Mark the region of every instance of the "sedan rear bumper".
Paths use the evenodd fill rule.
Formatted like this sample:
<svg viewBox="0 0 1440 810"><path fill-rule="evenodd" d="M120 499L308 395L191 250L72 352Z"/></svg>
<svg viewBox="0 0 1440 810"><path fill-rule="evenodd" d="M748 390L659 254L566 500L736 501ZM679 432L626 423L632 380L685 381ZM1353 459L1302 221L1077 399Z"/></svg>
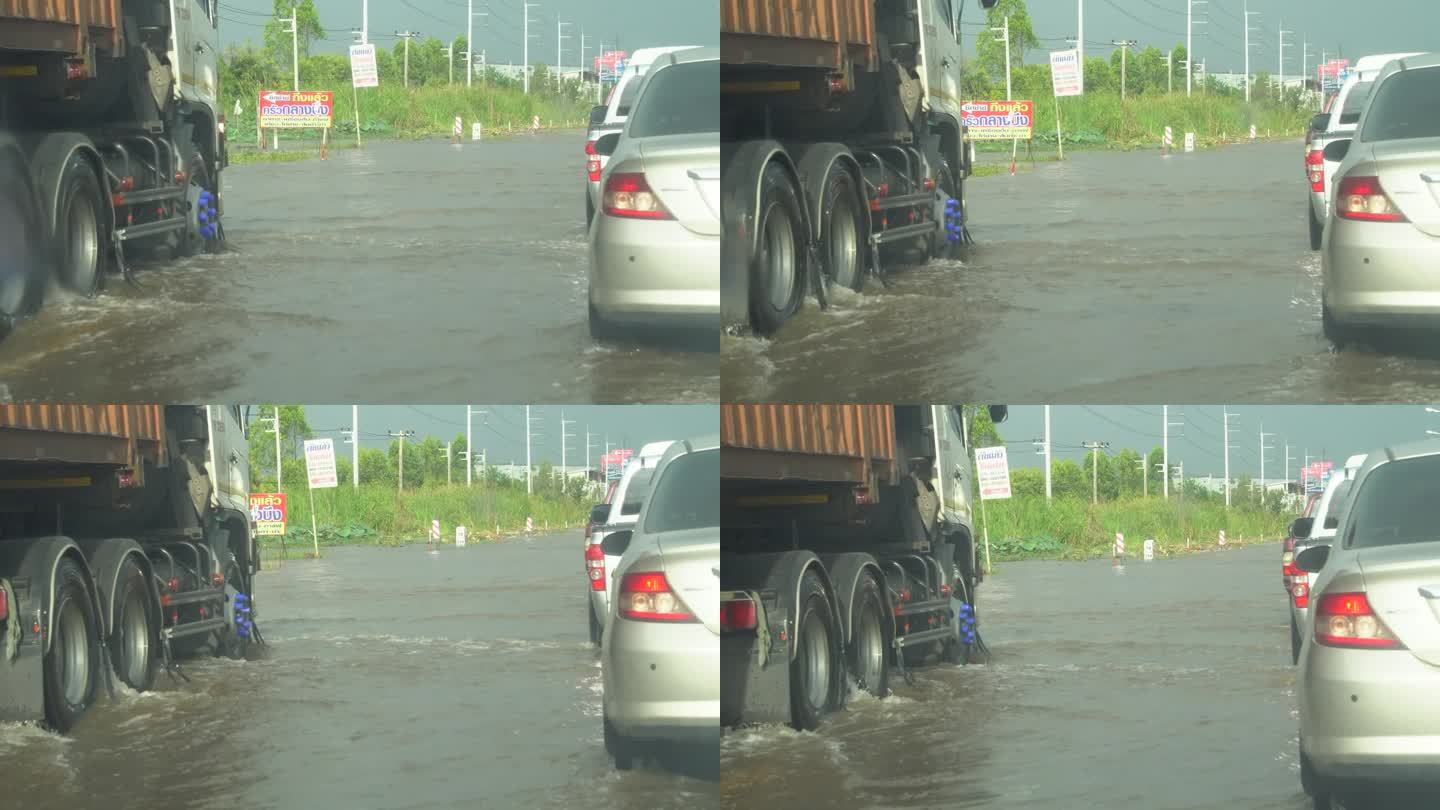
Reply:
<svg viewBox="0 0 1440 810"><path fill-rule="evenodd" d="M697 326L718 325L720 305L719 282L720 237L696 234L674 221L628 220L597 212L590 252L590 302L606 319L662 323L668 318L680 325L685 322Z"/></svg>
<svg viewBox="0 0 1440 810"><path fill-rule="evenodd" d="M1359 222L1335 218L1326 223L1328 234L1322 257L1325 301L1336 320L1348 324L1366 324L1427 327L1440 326L1440 238L1428 236L1409 223L1385 223Z"/></svg>
<svg viewBox="0 0 1440 810"><path fill-rule="evenodd" d="M1309 640L1303 655L1299 694L1301 747L1320 774L1333 778L1368 779L1383 771L1410 771L1440 773L1440 739L1432 719L1440 716L1440 668L1424 663L1408 651L1347 650L1321 646Z"/></svg>
<svg viewBox="0 0 1440 810"><path fill-rule="evenodd" d="M671 624L656 622L637 622L616 616L607 630L604 659L604 707L606 716L621 735L639 739L709 740L718 738L720 709L719 638L700 623Z"/></svg>

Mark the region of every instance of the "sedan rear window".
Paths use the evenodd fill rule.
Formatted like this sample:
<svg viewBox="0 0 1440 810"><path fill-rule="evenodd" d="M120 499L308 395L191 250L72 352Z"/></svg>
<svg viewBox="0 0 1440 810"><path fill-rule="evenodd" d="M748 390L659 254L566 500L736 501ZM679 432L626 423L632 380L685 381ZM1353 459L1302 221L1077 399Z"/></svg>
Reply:
<svg viewBox="0 0 1440 810"><path fill-rule="evenodd" d="M1440 68L1422 68L1392 74L1375 92L1371 111L1362 134L1362 141L1371 142L1440 136Z"/></svg>
<svg viewBox="0 0 1440 810"><path fill-rule="evenodd" d="M650 533L719 527L719 473L720 451L716 449L702 451L679 456L672 460L656 486L644 527L645 532Z"/></svg>
<svg viewBox="0 0 1440 810"><path fill-rule="evenodd" d="M1357 492L1346 528L1346 547L1362 548L1435 541L1440 538L1440 500L1433 496L1440 487L1440 456L1425 456L1386 463L1374 469Z"/></svg>
<svg viewBox="0 0 1440 810"><path fill-rule="evenodd" d="M657 67L629 120L627 136L632 138L685 134L719 132L720 111L718 59Z"/></svg>
<svg viewBox="0 0 1440 810"><path fill-rule="evenodd" d="M1356 124L1373 87L1373 82L1366 81L1356 83L1347 95L1341 111L1339 124Z"/></svg>

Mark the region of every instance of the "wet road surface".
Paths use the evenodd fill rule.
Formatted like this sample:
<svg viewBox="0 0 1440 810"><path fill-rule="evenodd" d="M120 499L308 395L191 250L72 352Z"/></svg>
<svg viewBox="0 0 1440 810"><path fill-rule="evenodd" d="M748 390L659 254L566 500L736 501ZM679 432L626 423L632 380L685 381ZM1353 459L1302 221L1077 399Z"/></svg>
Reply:
<svg viewBox="0 0 1440 810"><path fill-rule="evenodd" d="M1301 143L1287 140L1184 154L1072 152L1064 163L1039 163L1032 171L975 179L968 190L972 231L979 245L964 262L940 261L892 275L893 287L843 295L824 313L813 302L774 339L722 338L723 397L728 400L973 401L1000 393L1012 401L1134 402L1176 399L1317 402L1417 400L1440 388L1440 353L1404 339L1397 345L1333 353L1320 332L1320 255L1308 249Z"/></svg>
<svg viewBox="0 0 1440 810"><path fill-rule="evenodd" d="M141 268L142 291L112 279L105 294L92 301L54 293L41 312L0 345L0 379L14 399L109 399L264 401L281 395L289 401L407 401L418 397L485 398L488 392L514 402L715 401L720 390L715 335L656 335L636 343L598 344L589 337L586 314L588 256L584 220L583 133L568 131L454 146L445 141L372 143L363 150L336 150L327 161L237 166L227 171L224 197L229 252Z"/></svg>
<svg viewBox="0 0 1440 810"><path fill-rule="evenodd" d="M258 624L271 647L265 660L243 662L215 659L187 664L190 684L173 684L162 674L159 691L100 702L68 739L26 726L0 724L0 762L5 763L1 806L34 810L104 808L305 808L345 810L419 808L708 808L719 804L715 752L678 754L673 761L616 773L604 751L601 730L601 676L598 653L588 644L580 534L569 533L464 548L332 549L322 561L293 560L257 575Z"/></svg>
<svg viewBox="0 0 1440 810"><path fill-rule="evenodd" d="M739 809L766 799L772 806L909 808L948 807L1051 809L1141 807L1154 810L1296 810L1311 807L1300 788L1294 670L1290 663L1288 618L1275 543L1150 563L1130 562L1119 575L1109 561L1004 563L977 591L981 633L993 656L990 665L920 669L913 687L892 676L893 695L881 701L862 694L816 734L770 725L729 732L722 742L722 806Z"/></svg>

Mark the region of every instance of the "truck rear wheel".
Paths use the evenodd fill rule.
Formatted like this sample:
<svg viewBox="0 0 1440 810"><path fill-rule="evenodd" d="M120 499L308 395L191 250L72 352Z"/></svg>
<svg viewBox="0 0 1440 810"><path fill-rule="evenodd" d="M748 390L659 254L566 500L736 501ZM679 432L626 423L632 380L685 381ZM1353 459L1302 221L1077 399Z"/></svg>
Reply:
<svg viewBox="0 0 1440 810"><path fill-rule="evenodd" d="M859 291L863 285L864 255L861 237L864 232L863 216L868 216L861 203L854 176L840 163L831 163L830 172L824 183L821 210L821 244L824 251L825 271L831 282L839 286Z"/></svg>
<svg viewBox="0 0 1440 810"><path fill-rule="evenodd" d="M94 700L101 676L98 624L91 592L80 566L71 558L62 559L56 571L52 639L44 660L44 688L46 721L49 726L60 733L68 732Z"/></svg>
<svg viewBox="0 0 1440 810"><path fill-rule="evenodd" d="M111 659L117 674L124 683L136 691L146 691L153 687L160 660L155 654L156 628L152 621L157 618L151 608L152 600L144 574L135 560L127 560L122 567L119 577L117 612L114 623L115 629L111 639Z"/></svg>
<svg viewBox="0 0 1440 810"><path fill-rule="evenodd" d="M850 665L860 688L882 699L888 694L889 651L883 622L884 610L878 583L872 576L866 575L861 583L860 593L853 603L851 658Z"/></svg>
<svg viewBox="0 0 1440 810"><path fill-rule="evenodd" d="M64 288L88 297L99 291L109 251L112 216L105 185L90 158L95 147L88 138L77 133L48 134L36 148L32 159L41 201L53 201L54 207L46 210L52 218L49 231L57 281Z"/></svg>
<svg viewBox="0 0 1440 810"><path fill-rule="evenodd" d="M763 335L771 334L798 312L803 301L808 267L807 240L803 226L804 219L798 191L788 172L776 162L765 167L761 179L760 202L755 226L759 241L751 267L751 309L756 331Z"/></svg>
<svg viewBox="0 0 1440 810"><path fill-rule="evenodd" d="M797 730L810 731L818 728L824 716L839 706L844 682L836 621L820 577L812 570L805 573L800 585L800 607L795 625L797 653L790 667L790 686L792 710L792 723Z"/></svg>
<svg viewBox="0 0 1440 810"><path fill-rule="evenodd" d="M13 139L0 133L0 187L8 190L0 196L0 338L9 332L18 318L33 313L38 307L51 264L51 257L44 240L48 221L22 149Z"/></svg>

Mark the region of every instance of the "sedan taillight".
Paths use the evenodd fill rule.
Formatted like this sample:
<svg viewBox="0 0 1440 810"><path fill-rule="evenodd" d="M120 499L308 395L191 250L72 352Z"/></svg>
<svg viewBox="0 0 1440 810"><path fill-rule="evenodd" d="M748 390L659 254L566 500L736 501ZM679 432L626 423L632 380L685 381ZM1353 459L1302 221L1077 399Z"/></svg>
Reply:
<svg viewBox="0 0 1440 810"><path fill-rule="evenodd" d="M606 590L605 573L605 559L603 548L598 544L588 544L584 554L586 562L587 572L593 591L602 591Z"/></svg>
<svg viewBox="0 0 1440 810"><path fill-rule="evenodd" d="M1378 178L1373 176L1349 176L1340 181L1335 203L1337 216L1351 220L1385 222L1408 222L1406 218L1393 203L1382 187Z"/></svg>
<svg viewBox="0 0 1440 810"><path fill-rule="evenodd" d="M1405 648L1389 631L1374 612L1363 592L1323 594L1319 599L1314 624L1314 636L1317 643L1330 647L1397 650Z"/></svg>
<svg viewBox="0 0 1440 810"><path fill-rule="evenodd" d="M1313 192L1324 192L1323 151L1318 150L1311 150L1307 153L1306 162L1308 178Z"/></svg>
<svg viewBox="0 0 1440 810"><path fill-rule="evenodd" d="M611 175L605 183L603 198L603 210L607 215L618 217L663 220L674 219L649 186L643 173L631 173L619 172Z"/></svg>
<svg viewBox="0 0 1440 810"><path fill-rule="evenodd" d="M697 620L694 614L685 606L671 589L664 574L660 572L626 573L622 579L620 587L619 616L633 620L667 622L693 622Z"/></svg>

